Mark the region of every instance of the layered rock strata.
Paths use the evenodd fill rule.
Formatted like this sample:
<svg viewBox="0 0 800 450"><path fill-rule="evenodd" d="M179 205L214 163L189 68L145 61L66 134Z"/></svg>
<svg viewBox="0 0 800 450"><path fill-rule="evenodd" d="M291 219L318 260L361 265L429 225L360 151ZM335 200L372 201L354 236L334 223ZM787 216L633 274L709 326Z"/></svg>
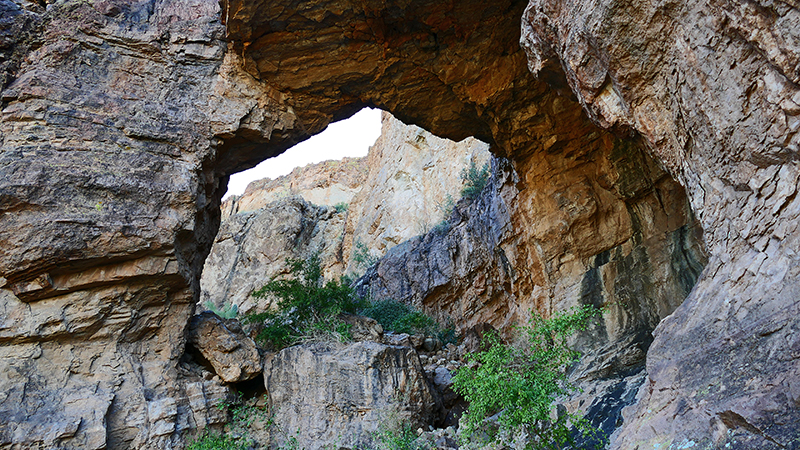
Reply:
<svg viewBox="0 0 800 450"><path fill-rule="evenodd" d="M299 447L315 450L332 446L339 448L361 448L372 443L372 437L388 424L405 423L414 426L433 423L437 412L437 400L428 383L416 352L411 348L384 345L367 341L340 347L321 348L321 344L309 344L287 348L267 359L264 365L264 379L273 409L273 421L285 432L275 440L281 444L294 437Z"/></svg>
<svg viewBox="0 0 800 450"><path fill-rule="evenodd" d="M446 138L460 139L472 135L493 145L493 152L510 158L525 186L538 174L551 175L557 189L527 192L531 208L524 225L535 230L537 205L562 204L564 213L544 252L549 255L577 246L582 259L607 268L605 251L625 243L593 239L585 247L577 240L587 228L571 227L592 203L582 194L615 184L600 175L608 172L585 155L620 153L633 160L643 149L685 188L710 258L687 300L658 326L647 356L648 377L610 447L624 449L663 447L792 448L798 440L798 300L800 296L798 167L798 7L769 1L637 2L536 0L322 3L311 0L252 1L168 0L61 2L48 5L0 0L0 50L3 54L0 135L0 337L3 371L0 380L0 445L5 447L120 448L181 448L187 431L209 414L178 365L185 343L184 330L199 295L199 275L218 225L221 188L229 174L275 154L363 106L375 105ZM584 166L590 188L558 183L560 171L573 157ZM641 162L621 170L626 180L660 179L635 175L649 165Z"/></svg>
<svg viewBox="0 0 800 450"><path fill-rule="evenodd" d="M179 369L186 328L199 292L199 274L219 223L219 200L227 172L255 163L252 141L269 141L278 146L259 155L275 154L313 129L288 137L296 119L275 90L245 74L235 53L229 51L217 1L60 2L43 7L31 2L0 1L3 53L0 140L0 393L0 448L183 448L186 433L215 417L216 389Z"/></svg>
<svg viewBox="0 0 800 450"><path fill-rule="evenodd" d="M539 158L514 164L504 159L495 160L491 179L481 195L474 202L460 201L447 226L395 247L357 282L359 292L375 299L396 299L412 304L438 318L441 323L454 323L461 330L486 322L510 335L514 324L526 324L533 312L547 315L582 304L608 308L602 320L578 338L577 347L586 354L573 376L593 394L575 401L603 412L594 418L610 435L621 421L621 410L635 397L629 393L638 388L653 329L682 303L706 263L698 230L682 188L643 154L624 153L620 148L599 149L585 155L575 154L569 159L549 154L546 166ZM625 385L626 401L621 401L618 385ZM522 180L515 168L530 175Z"/></svg>
<svg viewBox="0 0 800 450"><path fill-rule="evenodd" d="M299 196L312 204L333 206L340 203L349 204L363 188L369 169L366 158L345 158L338 161L327 161L294 169L290 174L273 179L265 179L251 182L241 196L233 196L224 201L221 207L223 222L234 214L254 211L265 208L270 203L292 196Z"/></svg>

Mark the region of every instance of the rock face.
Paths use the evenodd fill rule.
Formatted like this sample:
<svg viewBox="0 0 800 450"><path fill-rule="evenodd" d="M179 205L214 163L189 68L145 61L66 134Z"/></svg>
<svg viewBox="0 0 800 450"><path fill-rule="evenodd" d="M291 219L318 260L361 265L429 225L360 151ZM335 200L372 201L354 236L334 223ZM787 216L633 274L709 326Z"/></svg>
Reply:
<svg viewBox="0 0 800 450"><path fill-rule="evenodd" d="M527 293L516 301L550 311L580 300L619 298L618 323L606 321L608 336L652 324L682 299L666 293L691 284L660 278L692 260L671 257L690 254L692 230L700 230L709 261L685 301L658 325L647 354L647 378L611 442L614 449L717 447L738 449L795 447L797 442L800 305L798 162L800 12L793 2L711 0L707 2L519 0L477 1L344 2L240 0L165 0L58 2L48 5L0 0L0 250L0 447L181 448L188 430L209 418L204 386L179 369L188 321L200 296L199 276L219 224L219 199L228 174L251 166L366 105L377 106L438 135L458 140L475 135L512 165L497 172L510 197L492 214L501 219L504 206L521 239L497 252L476 240L449 244L449 250L486 249L468 254L502 261L489 281L522 279L506 289L487 284L486 290ZM494 301L474 316L526 309ZM693 226L674 180L683 187L699 226ZM648 284L629 292L662 292L639 303L624 288ZM418 267L445 267L452 257L422 261ZM496 227L497 243L512 235ZM624 278L641 266L646 276ZM483 290L478 276L472 292Z"/></svg>
<svg viewBox="0 0 800 450"><path fill-rule="evenodd" d="M234 214L259 210L266 207L269 203L292 196L298 196L315 205L335 205L341 203L349 204L352 200L363 188L369 170L366 158L345 158L339 161L327 161L294 169L291 174L273 179L264 179L250 183L242 196L234 196L223 202L221 208L223 212L222 221Z"/></svg>
<svg viewBox="0 0 800 450"><path fill-rule="evenodd" d="M454 211L448 226L395 247L358 281L358 291L375 299L396 299L413 304L438 318L441 323L453 322L462 331L483 322L510 333L512 324L527 324L532 310L547 315L578 305L606 306L609 310L604 319L577 340L578 348L586 354L574 377L593 391L588 399L603 416L593 417L611 435L624 407L632 402L633 394L622 403L617 387L625 384L627 393L641 385L646 353L652 340L651 332L662 319L674 311L690 291L706 262L698 231L682 188L642 155L628 156L615 149L610 152L595 151L585 157L604 169L601 173L588 175L583 164L552 158L549 166L525 169L532 176L523 181L508 160L495 159L492 178L480 197L471 203L461 201ZM561 195L582 199L580 208L561 199ZM552 197L540 197L541 191L552 190ZM624 173L638 166L635 177ZM557 194L568 185L566 194ZM525 168L525 160L515 165Z"/></svg>
<svg viewBox="0 0 800 450"><path fill-rule="evenodd" d="M239 325L238 321L232 320L225 320L210 312L205 312L193 317L190 322L188 332L188 342L213 368L215 373L226 383L233 383L251 379L261 373L262 369L260 356L254 341L245 334Z"/></svg>
<svg viewBox="0 0 800 450"><path fill-rule="evenodd" d="M289 137L296 119L273 89L246 74L228 47L217 1L58 2L45 9L31 3L2 0L0 26L3 52L0 139L0 367L0 447L85 449L106 448L183 448L185 432L213 418L215 391L202 381L184 375L178 366L186 342L184 333L199 293L199 273L218 226L220 188L230 170L254 164L253 141L285 142L261 155L276 153L306 134L306 130Z"/></svg>
<svg viewBox="0 0 800 450"><path fill-rule="evenodd" d="M265 385L269 394L275 424L286 433L277 439L280 444L293 436L300 448L314 450L334 446L338 448L354 448L371 443L371 435L386 423L407 421L413 425L433 422L436 413L436 402L414 349L384 345L373 342L360 342L343 347L321 348L319 344L306 344L285 349L265 361L264 368Z"/></svg>
<svg viewBox="0 0 800 450"><path fill-rule="evenodd" d="M489 163L490 155L488 145L474 138L468 138L458 142L438 137L416 126L406 125L389 114L383 113L381 134L367 156L367 165L369 169L364 186L349 205L342 250L347 259L345 273L362 272L365 267L352 259L356 250L359 243L375 258L383 255L391 248L415 236L425 233L445 218L449 200L455 201L459 198L462 185L461 173L473 162L479 168Z"/></svg>
<svg viewBox="0 0 800 450"><path fill-rule="evenodd" d="M711 257L702 277L681 307L658 326L647 360L648 379L639 394L638 404L626 413L626 424L615 437L612 447L635 449L659 446L713 446L735 448L796 448L800 433L796 374L800 366L798 337L800 220L798 145L800 141L800 69L800 10L794 5L766 1L736 2L638 2L623 6L603 1L573 2L532 0L523 16L523 41L533 73L557 61L584 110L601 126L632 129L640 134L653 154L686 188Z"/></svg>
<svg viewBox="0 0 800 450"><path fill-rule="evenodd" d="M201 306L210 302L220 307L225 303L237 305L240 312L246 313L258 306L258 300L250 295L253 291L262 287L271 277L287 274L286 258L305 259L314 254L319 254L324 271L330 276L340 274L339 250L345 221L344 213L337 213L334 208L315 206L297 195L270 203L266 208L255 211L235 214L223 223L213 245L201 279ZM261 305L262 309L269 305Z"/></svg>
<svg viewBox="0 0 800 450"><path fill-rule="evenodd" d="M355 260L356 252L361 251L362 258L375 259L397 244L426 231L442 220L448 201L459 197L462 184L461 173L472 161L479 167L488 163L490 156L487 145L475 139L467 139L458 143L437 137L415 126L408 126L384 112L382 120L382 133L365 159L321 163L297 169L285 177L251 182L243 196L230 199L222 204L223 221L205 265L201 282L201 306L211 303L220 306L226 303L237 305L242 312L266 308L249 295L252 291L261 287L272 277L287 274L286 258L306 259L315 253L319 255L324 277L330 280L345 274L362 273L369 264ZM348 203L345 210L315 204L333 205L340 202Z"/></svg>

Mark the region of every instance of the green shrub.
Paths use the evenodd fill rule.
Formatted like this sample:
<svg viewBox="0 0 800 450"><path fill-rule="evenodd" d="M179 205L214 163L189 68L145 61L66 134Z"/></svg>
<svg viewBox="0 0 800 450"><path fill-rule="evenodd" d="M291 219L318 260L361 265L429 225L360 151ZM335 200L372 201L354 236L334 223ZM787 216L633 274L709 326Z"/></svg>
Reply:
<svg viewBox="0 0 800 450"><path fill-rule="evenodd" d="M398 427L392 428L381 429L376 433L375 438L376 443L375 450L425 450L430 447L419 440L414 428L406 423Z"/></svg>
<svg viewBox="0 0 800 450"><path fill-rule="evenodd" d="M568 338L587 327L591 319L601 312L590 305L553 315L549 320L535 313L528 326L520 328L527 340L526 347L521 349L502 343L497 335L487 335L484 340L488 350L467 355L468 359L478 364L461 367L453 378L454 390L465 397L470 406L462 421L464 435L468 437L477 430L485 418L500 412L499 421L500 429L512 433L523 426L531 437L528 448L561 450L566 446L574 446L573 436L576 429L586 437L590 436L599 437L599 431L595 429L584 419L576 414L563 414L554 420L555 409L553 403L558 397L570 395L576 388L567 382L565 369L578 360L580 353L567 347Z"/></svg>
<svg viewBox="0 0 800 450"><path fill-rule="evenodd" d="M355 241L355 248L353 252L353 260L359 268L363 269L367 269L373 265L377 262L379 258L371 254L369 249L364 243L359 240Z"/></svg>
<svg viewBox="0 0 800 450"><path fill-rule="evenodd" d="M227 433L223 433L206 430L199 438L189 443L186 450L246 450L252 448L254 443L249 430L256 420L266 421L266 412L254 406L243 404L240 397L233 403L224 401L215 406L221 410L227 409L231 419L226 426Z"/></svg>
<svg viewBox="0 0 800 450"><path fill-rule="evenodd" d="M336 316L342 312L355 313L363 304L348 284L340 280L323 283L321 268L318 255L306 260L287 260L292 278L284 279L273 279L260 289L251 294L258 298L275 300L275 308L262 313L250 314L245 317L245 322L262 327L256 338L257 342L263 346L278 350L298 342L305 336L316 330L333 327L334 332L337 328Z"/></svg>
<svg viewBox="0 0 800 450"><path fill-rule="evenodd" d="M235 318L238 314L238 306L229 302L225 302L223 306L219 308L211 301L206 301L203 306L209 311L213 312L221 318L226 319L231 319Z"/></svg>
<svg viewBox="0 0 800 450"><path fill-rule="evenodd" d="M471 200L477 198L487 183L490 172L490 168L488 163L483 165L479 170L474 160L472 160L469 167L463 169L461 173L461 177L463 184L461 192L461 197L470 199Z"/></svg>
<svg viewBox="0 0 800 450"><path fill-rule="evenodd" d="M252 444L251 440L245 437L235 437L216 432L206 432L197 439L191 442L186 448L188 450L246 450L251 448Z"/></svg>
<svg viewBox="0 0 800 450"><path fill-rule="evenodd" d="M349 204L345 202L340 202L336 204L335 203L334 208L338 214L339 213L346 212L349 208Z"/></svg>
<svg viewBox="0 0 800 450"><path fill-rule="evenodd" d="M383 326L384 330L399 333L418 334L441 337L444 333L438 323L431 317L403 303L393 300L383 300L371 304L360 311L362 315L373 318Z"/></svg>

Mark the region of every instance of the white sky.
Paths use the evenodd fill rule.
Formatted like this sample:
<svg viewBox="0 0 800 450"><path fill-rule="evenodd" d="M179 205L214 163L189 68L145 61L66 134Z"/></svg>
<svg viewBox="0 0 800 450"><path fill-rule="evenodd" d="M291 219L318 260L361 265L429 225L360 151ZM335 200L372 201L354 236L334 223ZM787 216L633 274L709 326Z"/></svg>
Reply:
<svg viewBox="0 0 800 450"><path fill-rule="evenodd" d="M241 195L250 182L265 178L276 178L290 173L294 168L329 160L337 160L347 157L359 157L367 155L369 147L373 145L380 134L381 126L381 111L377 109L365 108L349 118L329 125L324 131L296 145L277 157L267 159L252 169L237 173L231 176L225 198L234 195Z"/></svg>

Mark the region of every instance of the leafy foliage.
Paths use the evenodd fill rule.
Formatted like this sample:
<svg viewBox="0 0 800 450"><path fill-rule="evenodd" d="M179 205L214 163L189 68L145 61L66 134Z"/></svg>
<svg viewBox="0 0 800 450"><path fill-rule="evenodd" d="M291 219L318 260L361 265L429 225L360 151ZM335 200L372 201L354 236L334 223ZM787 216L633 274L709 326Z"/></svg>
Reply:
<svg viewBox="0 0 800 450"><path fill-rule="evenodd" d="M203 306L208 310L213 312L221 318L226 319L231 319L235 318L238 314L238 306L229 302L225 302L223 306L219 308L211 301L206 301Z"/></svg>
<svg viewBox="0 0 800 450"><path fill-rule="evenodd" d="M275 308L262 313L252 314L245 317L245 322L262 327L255 339L262 345L277 350L299 342L303 337L318 331L346 331L336 316L342 312L355 313L363 303L355 294L349 284L340 280L323 283L322 274L318 255L306 260L287 260L292 278L282 279L273 279L260 289L252 293L254 297L275 300Z"/></svg>
<svg viewBox="0 0 800 450"><path fill-rule="evenodd" d="M430 447L424 443L419 441L415 431L412 426L405 424L396 428L387 428L379 430L376 434L376 446L375 450L425 450Z"/></svg>
<svg viewBox="0 0 800 450"><path fill-rule="evenodd" d="M461 179L464 184L461 191L462 198L467 198L471 200L477 198L487 183L490 172L489 163L485 164L479 169L473 160L472 160L469 167L463 169L461 173Z"/></svg>
<svg viewBox="0 0 800 450"><path fill-rule="evenodd" d="M365 244L358 239L355 243L355 248L353 254L353 260L357 265L359 267L363 269L369 268L377 262L379 258L371 254L369 249L366 244Z"/></svg>
<svg viewBox="0 0 800 450"><path fill-rule="evenodd" d="M486 351L469 354L466 358L478 364L470 364L459 369L453 379L454 390L464 396L469 403L469 409L462 420L465 435L469 436L476 431L485 418L500 412L499 421L501 430L513 432L521 427L525 428L530 435L529 448L558 450L574 445L573 427L586 436L597 436L598 430L593 429L586 420L574 414L562 414L556 418L553 403L557 398L574 392L575 387L567 382L565 369L578 360L580 353L568 347L567 341L569 337L586 328L592 318L601 313L590 305L554 315L548 320L535 313L527 327L520 328L527 341L526 347L521 349L502 343L498 335L485 336Z"/></svg>
<svg viewBox="0 0 800 450"><path fill-rule="evenodd" d="M398 333L419 334L438 337L444 343L456 343L455 327L451 326L444 328L431 317L415 309L410 306L394 300L383 300L371 304L360 311L362 315L373 318L383 326L384 330Z"/></svg>
<svg viewBox="0 0 800 450"><path fill-rule="evenodd" d="M187 450L246 450L252 447L251 441L245 437L234 437L226 434L215 432L206 432L198 439L192 442L187 446Z"/></svg>
<svg viewBox="0 0 800 450"><path fill-rule="evenodd" d="M240 397L235 404L224 400L216 406L222 410L227 409L231 419L226 426L227 433L216 432L207 430L197 439L192 442L187 446L187 450L246 450L253 448L254 442L249 432L249 428L258 420L267 420L265 411L254 406L243 404Z"/></svg>
<svg viewBox="0 0 800 450"><path fill-rule="evenodd" d="M439 326L432 318L422 313L403 303L393 300L384 300L373 303L362 310L361 314L365 316L373 318L383 326L384 330L399 333L434 335L439 332Z"/></svg>
<svg viewBox="0 0 800 450"><path fill-rule="evenodd" d="M334 205L335 212L339 213L346 212L349 208L349 204L345 202L340 202Z"/></svg>

